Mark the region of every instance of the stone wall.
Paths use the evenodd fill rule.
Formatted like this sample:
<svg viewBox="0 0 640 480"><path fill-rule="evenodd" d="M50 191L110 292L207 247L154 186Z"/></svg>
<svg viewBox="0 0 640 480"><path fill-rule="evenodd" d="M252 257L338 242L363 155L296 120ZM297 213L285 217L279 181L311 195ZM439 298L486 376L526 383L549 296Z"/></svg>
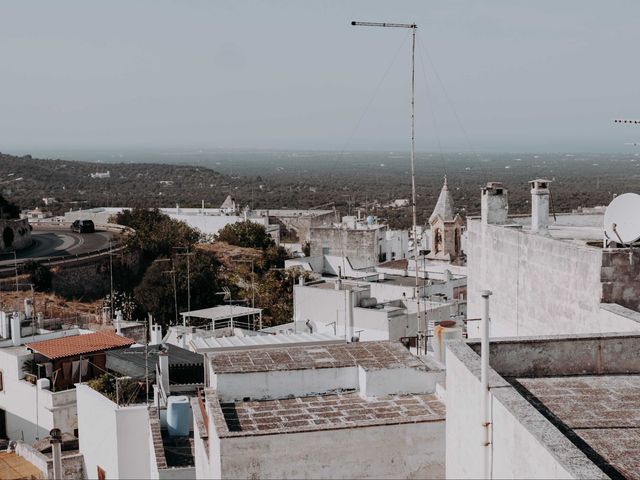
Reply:
<svg viewBox="0 0 640 480"><path fill-rule="evenodd" d="M631 309L636 311L640 311L640 251L637 249L619 248L617 249L604 249L602 256L601 281L602 281L602 301L606 303L614 303Z"/></svg>
<svg viewBox="0 0 640 480"><path fill-rule="evenodd" d="M31 235L31 227L27 219L13 219L9 220L0 220L0 252L24 249L25 248L30 246L32 242Z"/></svg>
<svg viewBox="0 0 640 480"><path fill-rule="evenodd" d="M101 256L88 258L63 264L52 268L52 291L59 295L76 298L97 298L106 295L110 290L110 261L108 256ZM126 271L130 275L135 275L140 267L139 254L131 252L127 252L122 255L113 255L113 262L114 273Z"/></svg>
<svg viewBox="0 0 640 480"><path fill-rule="evenodd" d="M326 255L342 257L343 255L349 259L353 268L363 268L373 266L378 264L378 241L380 237L378 229L355 230L338 228L311 228L311 256L317 256Z"/></svg>

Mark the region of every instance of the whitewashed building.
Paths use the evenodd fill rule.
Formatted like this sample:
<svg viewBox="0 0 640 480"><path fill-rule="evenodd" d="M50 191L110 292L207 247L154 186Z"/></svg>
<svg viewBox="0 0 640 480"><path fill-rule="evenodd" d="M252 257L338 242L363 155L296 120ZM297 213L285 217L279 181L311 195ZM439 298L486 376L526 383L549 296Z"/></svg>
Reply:
<svg viewBox="0 0 640 480"><path fill-rule="evenodd" d="M59 428L63 433L77 434L76 394L73 384L84 372L85 378L90 378L95 372L88 362L109 348L119 348L134 342L110 332L98 333L75 328L66 330L48 331L21 325L23 315L10 315L0 312L1 339L0 344L0 437L30 443L47 435L52 428Z"/></svg>
<svg viewBox="0 0 640 480"><path fill-rule="evenodd" d="M414 357L400 343L380 342L366 342L338 345L285 347L278 349L258 349L207 354L207 388L203 397L192 399L197 478L442 478L444 474L444 405L435 394L437 382L442 380L442 371L431 362Z"/></svg>
<svg viewBox="0 0 640 480"><path fill-rule="evenodd" d="M481 217L468 220L468 244L467 259L469 299L468 312L470 318L481 317L480 291L487 289L492 291L492 336L517 336L637 331L639 327L640 293L637 278L640 273L640 253L637 248L603 248L604 229L602 212L551 216L549 212L549 181L541 179L531 182L532 204L534 208L530 217L508 217L508 191L501 183L493 182L482 189ZM478 336L477 331L470 327L469 336Z"/></svg>
<svg viewBox="0 0 640 480"><path fill-rule="evenodd" d="M491 339L488 375L488 388L484 393L481 380L480 343L449 342L447 346L446 381L447 420L446 425L446 477L452 479L505 478L557 478L574 479L637 478L640 461L637 445L640 433L640 335L628 333L565 335ZM487 396L487 412L483 413L481 400L483 393Z"/></svg>

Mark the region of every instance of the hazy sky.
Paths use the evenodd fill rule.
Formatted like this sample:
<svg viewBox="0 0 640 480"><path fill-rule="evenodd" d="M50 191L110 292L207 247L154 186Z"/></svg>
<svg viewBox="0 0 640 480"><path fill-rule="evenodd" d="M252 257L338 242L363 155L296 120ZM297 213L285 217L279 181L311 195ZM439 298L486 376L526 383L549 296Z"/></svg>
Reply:
<svg viewBox="0 0 640 480"><path fill-rule="evenodd" d="M417 22L419 42L417 70L417 145L420 150L438 150L437 129L443 150L470 150L447 98L451 100L474 148L487 151L634 150L624 142L640 141L640 127L615 126L611 120L618 117L640 118L640 64L637 58L640 2L632 0L604 0L330 1L217 1L0 1L0 151L23 151L73 147L190 147L328 149L406 149L408 145L408 110L410 43L404 30L351 27L350 20ZM427 51L444 86L443 90L427 57Z"/></svg>

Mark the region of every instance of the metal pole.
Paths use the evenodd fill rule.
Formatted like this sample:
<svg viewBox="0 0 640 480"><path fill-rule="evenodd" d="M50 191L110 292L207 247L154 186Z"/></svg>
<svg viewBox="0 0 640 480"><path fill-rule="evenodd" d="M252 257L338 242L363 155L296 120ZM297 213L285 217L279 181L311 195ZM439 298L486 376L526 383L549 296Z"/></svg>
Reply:
<svg viewBox="0 0 640 480"><path fill-rule="evenodd" d="M417 24L413 23L409 24L405 24L381 22L358 22L354 21L350 23L355 26L383 27L412 29L411 76L411 101L410 118L411 154L410 152L411 166L412 194L412 214L413 226L414 248L415 272L415 296L417 304L417 313L418 325L420 321L419 286L419 274L418 257L419 251L417 233L417 212L416 199L415 176L415 53Z"/></svg>
<svg viewBox="0 0 640 480"><path fill-rule="evenodd" d="M418 263L419 249L417 233L417 214L416 197L415 174L415 55L416 33L416 26L412 26L412 43L411 66L411 156L411 170L412 192L412 215L413 227L414 247L415 273L415 284L417 304L417 313L418 325L420 322L420 309L419 274L419 267Z"/></svg>
<svg viewBox="0 0 640 480"><path fill-rule="evenodd" d="M62 480L62 472L61 449L61 444L62 440L61 435L61 430L55 428L50 431L50 441L52 449L53 465L53 480Z"/></svg>
<svg viewBox="0 0 640 480"><path fill-rule="evenodd" d="M148 359L148 354L149 338L150 334L149 330L150 326L149 318L150 314L148 314L146 321L146 329L145 354L145 376L146 398L146 404L149 405L149 380Z"/></svg>
<svg viewBox="0 0 640 480"><path fill-rule="evenodd" d="M114 299L113 282L113 268L112 245L112 241L110 238L109 242L109 246L110 268L110 318L113 324L114 313L113 310Z"/></svg>
<svg viewBox="0 0 640 480"><path fill-rule="evenodd" d="M15 276L16 294L20 293L19 292L18 274L17 259L17 254L16 250L13 251L14 257L14 262Z"/></svg>
<svg viewBox="0 0 640 480"><path fill-rule="evenodd" d="M190 300L191 300L190 279L190 256L189 247L188 244L186 249L187 253L187 277L188 299L188 311L191 311L191 304Z"/></svg>
<svg viewBox="0 0 640 480"><path fill-rule="evenodd" d="M175 269L171 271L172 275L173 287L174 291L174 295L175 315L175 323L177 326L178 322L178 312L177 297L176 278L176 274Z"/></svg>
<svg viewBox="0 0 640 480"><path fill-rule="evenodd" d="M489 395L488 374L489 368L489 337L490 333L489 302L489 298L492 292L488 290L483 290L481 294L483 301L483 312L481 320L481 398L482 420L482 442L483 450L483 472L484 478L488 479L491 475L490 468L490 442L489 429L491 424L490 420L489 403L490 402Z"/></svg>
<svg viewBox="0 0 640 480"><path fill-rule="evenodd" d="M254 261L252 258L251 262L252 274L252 308L255 308L255 287L254 282L255 278L254 265Z"/></svg>

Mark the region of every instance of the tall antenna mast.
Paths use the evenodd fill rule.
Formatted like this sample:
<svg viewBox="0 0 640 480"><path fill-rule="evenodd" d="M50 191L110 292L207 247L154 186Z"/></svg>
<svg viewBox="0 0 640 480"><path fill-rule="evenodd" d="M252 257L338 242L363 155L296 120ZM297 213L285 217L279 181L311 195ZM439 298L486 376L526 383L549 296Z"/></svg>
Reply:
<svg viewBox="0 0 640 480"><path fill-rule="evenodd" d="M420 326L419 274L418 255L419 250L417 234L417 216L416 197L415 174L415 53L417 24L413 23L409 24L395 23L365 22L352 21L351 26L362 26L411 29L412 37L411 68L411 102L410 119L411 153L410 151L411 167L412 195L412 212L414 248L415 272L415 296L417 303L418 330Z"/></svg>

